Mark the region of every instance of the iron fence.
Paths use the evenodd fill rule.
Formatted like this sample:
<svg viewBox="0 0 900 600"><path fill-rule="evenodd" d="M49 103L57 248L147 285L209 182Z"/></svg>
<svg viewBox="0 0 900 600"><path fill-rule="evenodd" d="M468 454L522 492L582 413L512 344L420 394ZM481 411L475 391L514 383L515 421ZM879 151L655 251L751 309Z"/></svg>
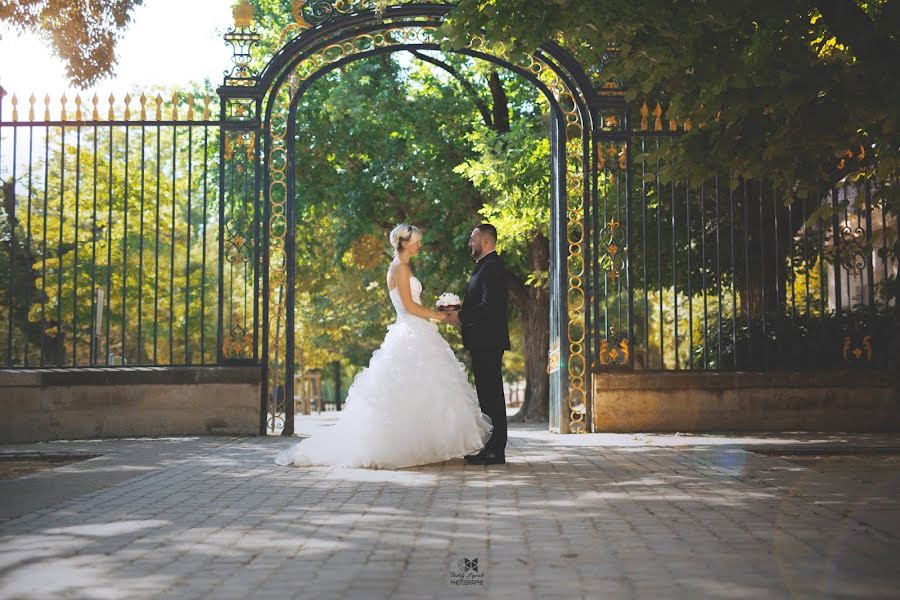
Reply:
<svg viewBox="0 0 900 600"><path fill-rule="evenodd" d="M67 100L0 98L0 179L2 190L0 277L0 366L9 367L214 364L217 360L219 233L219 121L211 117L211 97L176 94L164 100L161 96L115 97Z"/></svg>
<svg viewBox="0 0 900 600"><path fill-rule="evenodd" d="M632 157L626 151L627 142L611 140L597 145L598 185L592 213L593 291L594 369L632 368L654 370L798 370L887 365L893 306L882 294L884 283L897 276L897 262L891 250L897 236L897 221L884 197L891 184L847 183L833 188L822 184L818 195L796 198L764 181L735 179L714 174L698 185L689 186L672 177L660 159L662 145L679 144L680 130L649 129L645 118L642 128L631 135Z"/></svg>
<svg viewBox="0 0 900 600"><path fill-rule="evenodd" d="M102 118L99 98L75 99L71 113L66 100L0 98L0 181L3 197L0 234L0 363L4 368L109 365L202 365L259 358L261 321L278 336L283 315L265 315L258 264L268 260L261 233L262 224L278 217L260 205L259 134L254 128L231 126L223 113L213 119L210 96L176 95L168 99L143 96L104 100ZM815 196L793 199L763 180L737 180L716 174L691 187L670 176L657 151L665 145L678 144L679 130L650 129L644 122L639 130L619 138L598 136L593 201L585 216L590 245L589 275L591 362L594 369L719 370L826 369L850 365L885 366L891 325L881 287L898 272L891 250L897 235L897 220L882 197L889 184L857 183L822 188Z"/></svg>

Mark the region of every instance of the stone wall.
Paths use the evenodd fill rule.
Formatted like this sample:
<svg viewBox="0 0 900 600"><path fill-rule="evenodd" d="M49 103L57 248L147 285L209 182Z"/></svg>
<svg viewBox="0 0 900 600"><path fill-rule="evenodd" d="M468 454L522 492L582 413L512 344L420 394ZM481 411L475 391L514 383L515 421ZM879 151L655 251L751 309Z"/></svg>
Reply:
<svg viewBox="0 0 900 600"><path fill-rule="evenodd" d="M816 373L756 373L640 372L593 374L592 422L594 432L691 432L734 431L900 431L900 400L895 380L886 372L853 371Z"/></svg>
<svg viewBox="0 0 900 600"><path fill-rule="evenodd" d="M0 443L17 443L63 439L145 436L195 435L256 435L260 429L260 367L228 366L224 367L153 367L55 369L0 371Z"/></svg>

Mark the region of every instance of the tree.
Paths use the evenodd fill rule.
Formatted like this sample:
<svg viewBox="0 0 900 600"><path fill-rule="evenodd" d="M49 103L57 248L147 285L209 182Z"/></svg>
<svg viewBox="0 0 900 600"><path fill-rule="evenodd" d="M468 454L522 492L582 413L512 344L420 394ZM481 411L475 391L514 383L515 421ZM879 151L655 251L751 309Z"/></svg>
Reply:
<svg viewBox="0 0 900 600"><path fill-rule="evenodd" d="M528 375L530 391L546 417L547 398L546 365L548 298L545 275L548 268L549 193L546 118L530 84L461 56L416 52L400 61L386 56L360 60L322 78L306 92L299 105L297 127L297 262L297 337L305 368L317 368L342 357L363 365L392 317L388 304L371 301L383 288L384 266L389 258L386 235L399 220L425 225L425 251L416 262L417 275L425 282L426 298L462 288L471 268L464 243L477 221L488 217L498 223L503 233L503 252L508 261L515 314L521 319L526 360L537 376ZM506 152L518 158L510 173L503 167ZM515 201L509 198L510 186L495 184L502 178L517 189ZM458 344L458 334L448 328L447 332Z"/></svg>
<svg viewBox="0 0 900 600"><path fill-rule="evenodd" d="M900 28L900 12L895 3L834 0L808 3L775 1L723 3L605 0L602 9L589 0L557 1L500 0L488 3L478 0L462 0L445 28L449 44L463 44L470 31L484 30L489 39L514 43L526 51L551 38L562 41L594 68L597 82L614 81L625 88L627 101L663 100L666 117L706 125L693 128L686 136L685 157L672 165L672 173L682 171L701 180L713 167L749 179L775 178L789 187L836 175L838 159L852 150L854 161L846 161L843 167L877 165L885 177L896 167L896 124L900 85L892 69L900 60L896 33ZM869 148L860 158L859 145Z"/></svg>
<svg viewBox="0 0 900 600"><path fill-rule="evenodd" d="M79 2L64 0L16 0L12 2L0 4L0 21L7 23L20 32L30 32L38 35L52 46L57 55L65 62L67 75L74 85L84 88L110 74L116 62L115 49L118 36L128 25L134 8L142 4L144 0L90 0Z"/></svg>
<svg viewBox="0 0 900 600"><path fill-rule="evenodd" d="M105 363L106 353L123 357L130 364L186 364L207 362L215 357L217 270L217 180L214 146L206 153L198 131L191 141L183 128L132 125L128 128L84 125L67 129L55 127L32 133L34 148L44 148L29 168L21 167L15 181L2 182L3 212L0 216L0 311L4 318L0 328L6 329L12 312L12 356L6 356L6 343L0 350L1 364L59 365ZM92 351L91 343L97 290L105 290L103 342ZM246 317L244 309L228 310L244 302L242 287L234 286L234 294L225 299L226 326Z"/></svg>
<svg viewBox="0 0 900 600"><path fill-rule="evenodd" d="M550 175L547 167L551 159L546 118L518 118L513 120L510 130L504 133L485 127L479 127L468 137L478 154L456 170L471 180L489 199L481 209L481 214L502 232L502 251L508 265L510 297L518 315L522 333L526 387L524 404L514 418L528 421L547 419L549 412L549 379L546 368L549 343L549 313L550 309L549 268Z"/></svg>
<svg viewBox="0 0 900 600"><path fill-rule="evenodd" d="M746 237L752 255L761 257L747 270L749 278L736 283L744 311L755 319L785 311L785 294L776 293L794 273L785 253L802 229L832 221L832 208L819 190L847 183L874 181L872 202L900 215L897 172L900 139L897 129L900 83L895 74L900 58L900 4L888 1L834 0L738 2L671 2L664 0L490 0L461 0L442 29L447 49L466 45L472 32L479 32L487 42L502 42L519 51L529 52L546 40L554 40L571 50L588 69L595 86L610 84L623 88L633 124L639 122L641 104L662 105L664 122L676 121L684 130L679 142L648 152L643 159L662 163L661 181L696 190L715 172L734 189L757 192L742 198L746 214L761 214L760 187L778 192L767 218L778 223L777 232L755 220L733 222L737 234ZM886 305L893 300L894 334L889 355L900 356L900 279L892 275L885 280L880 294ZM895 240L884 260L899 260L900 240ZM780 265L774 275L763 278L759 263Z"/></svg>
<svg viewBox="0 0 900 600"><path fill-rule="evenodd" d="M733 185L766 181L784 193L781 224L790 210L797 228L813 216L829 217L826 212L800 214L796 199L816 198L816 185L876 178L881 181L875 201L886 200L896 214L900 208L895 181L898 162L897 108L900 104L900 83L895 74L900 58L900 6L896 2L844 0L733 2L670 2L666 0L604 0L601 5L591 0L461 0L442 29L447 47L464 46L472 31L482 31L488 41L504 42L528 52L546 40L557 40L573 51L591 70L596 85L613 82L624 88L633 118L639 120L638 110L643 101L661 101L665 120L694 123L678 145L664 145L650 156L664 162L663 182L675 180L696 188L713 173L722 173ZM749 229L747 233L765 253L773 246ZM779 231L782 249L795 232ZM745 295L760 296L761 281ZM900 256L900 246L894 245L893 256ZM755 311L767 310L758 301Z"/></svg>
<svg viewBox="0 0 900 600"><path fill-rule="evenodd" d="M533 86L515 77L502 77L496 68L477 63L467 70L481 77L489 99L484 98L475 84L446 56L443 60L420 52L413 52L418 59L435 66L451 76L473 102L481 118L467 138L475 155L456 167L455 171L465 176L480 193L481 207L472 207L502 232L501 251L506 259L510 297L521 326L526 386L524 403L513 420L543 420L549 417L549 377L547 373L547 349L549 345L549 262L550 180L548 166L550 162L547 110Z"/></svg>
<svg viewBox="0 0 900 600"><path fill-rule="evenodd" d="M296 147L298 159L296 176L297 186L297 339L305 368L317 368L340 358L364 366L392 317L390 305L382 300L385 267L390 258L387 234L401 220L425 227L425 250L415 262L416 274L424 282L426 302L447 290L460 290L468 264L464 247L475 211L470 206L483 204L474 188L452 169L471 154L463 140L473 108L468 100L446 92L446 82L417 80L414 90L407 71L396 61L386 56L357 61L322 78L305 93L298 108Z"/></svg>

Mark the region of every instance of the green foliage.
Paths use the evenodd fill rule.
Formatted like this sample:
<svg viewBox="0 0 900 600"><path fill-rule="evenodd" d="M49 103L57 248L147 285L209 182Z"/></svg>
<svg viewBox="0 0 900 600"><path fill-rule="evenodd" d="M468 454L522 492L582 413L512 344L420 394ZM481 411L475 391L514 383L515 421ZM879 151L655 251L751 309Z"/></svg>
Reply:
<svg viewBox="0 0 900 600"><path fill-rule="evenodd" d="M444 69L406 53L363 59L323 76L304 95L298 108L297 133L297 301L297 336L303 368L319 368L339 358L363 366L394 316L385 291L385 273L390 257L387 233L399 222L411 222L424 228L423 252L414 260L414 270L425 286L424 302L428 304L445 290L461 294L472 267L466 244L473 226L488 218L502 231L502 252L515 271L527 273L525 256L535 235L549 235L549 154L543 105L538 102L534 88L511 74L501 74L511 113L511 132L501 136L486 126L471 94L483 95L480 102L488 103L487 82L492 70L485 64L457 54L427 54L473 83L469 91ZM447 327L445 335L459 349L458 331ZM530 278L537 286L546 282L546 271Z"/></svg>
<svg viewBox="0 0 900 600"><path fill-rule="evenodd" d="M297 232L298 332L305 368L317 368L342 357L354 364L365 364L394 315L386 294L385 273L391 257L386 235L399 222L410 222L425 229L423 252L414 261L414 270L425 286L424 301L427 305L445 290L461 293L471 263L465 245L483 199L453 168L474 154L464 138L472 129L473 105L456 91L454 83L415 63L403 65L387 56L358 61L317 81L305 94L298 109L297 138L297 205L299 226Z"/></svg>
<svg viewBox="0 0 900 600"><path fill-rule="evenodd" d="M483 126L478 127L467 137L476 155L455 168L456 172L464 176L490 200L480 210L481 215L503 232L500 248L512 268L518 272L528 269L525 263L529 248L537 234L549 237L550 208L550 147L546 123L541 120L524 118L512 122L510 132L502 135ZM547 282L546 272L533 272L528 275L528 284L542 286Z"/></svg>
<svg viewBox="0 0 900 600"><path fill-rule="evenodd" d="M666 119L693 120L682 147L660 149L668 164L664 179L676 178L698 184L714 171L736 178L773 180L782 189L795 190L800 196L812 193L817 177L831 182L850 173L878 174L883 181L894 175L898 161L897 108L900 104L900 83L894 74L899 60L896 32L900 29L900 11L893 2L798 2L672 2L661 0L603 0L601 7L593 0L462 0L443 29L447 46L463 46L472 31L483 31L488 40L509 43L528 51L548 40L557 40L570 48L591 70L598 85L611 80L624 87L635 118L643 100L662 102ZM839 5L847 18L824 17L818 6Z"/></svg>
<svg viewBox="0 0 900 600"><path fill-rule="evenodd" d="M104 330L96 361L103 364L107 353L124 357L129 364L159 364L209 361L215 357L217 270L217 153L212 145L206 157L197 131L189 139L185 129L130 128L127 139L124 128L81 128L80 133L55 127L34 135L37 155L30 171L20 169L16 185L16 221L12 222L6 213L0 227L10 241L15 229L15 244L5 247L4 261L15 260L16 281L11 286L8 267L0 273L3 311L13 311L13 364L22 365L27 342L29 364L37 364L44 344L44 362L51 364L89 363L97 289L105 292ZM208 160L205 185L206 199L204 208L203 160ZM194 173L191 179L186 178L189 160ZM9 305L6 294L12 289L13 305ZM8 181L3 191L11 195L12 187ZM217 134L213 130L208 136L213 144Z"/></svg>
<svg viewBox="0 0 900 600"><path fill-rule="evenodd" d="M869 310L864 307L856 307L839 317L832 313L818 316L806 315L768 315L765 320L747 320L743 317L722 319L720 332L719 323L714 320L709 323L705 332L701 329L693 347L693 368L712 369L727 369L737 363L750 370L837 370L851 368L888 368L891 350L892 318L881 310Z"/></svg>

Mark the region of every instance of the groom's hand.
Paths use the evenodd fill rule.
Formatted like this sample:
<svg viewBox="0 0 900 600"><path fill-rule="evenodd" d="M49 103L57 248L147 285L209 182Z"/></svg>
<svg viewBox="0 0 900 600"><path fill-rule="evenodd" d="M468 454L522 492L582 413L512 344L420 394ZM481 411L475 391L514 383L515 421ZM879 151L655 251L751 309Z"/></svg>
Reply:
<svg viewBox="0 0 900 600"><path fill-rule="evenodd" d="M446 321L449 324L457 326L461 324L460 322L459 315L458 311L451 311L448 313L448 317Z"/></svg>

